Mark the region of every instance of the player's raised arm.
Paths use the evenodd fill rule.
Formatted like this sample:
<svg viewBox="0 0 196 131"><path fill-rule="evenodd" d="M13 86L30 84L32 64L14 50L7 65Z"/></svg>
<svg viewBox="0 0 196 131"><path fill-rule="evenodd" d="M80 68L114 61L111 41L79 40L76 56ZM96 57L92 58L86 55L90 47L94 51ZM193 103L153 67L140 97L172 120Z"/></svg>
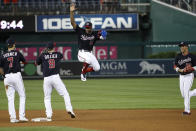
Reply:
<svg viewBox="0 0 196 131"><path fill-rule="evenodd" d="M70 16L71 24L75 30L76 29L76 25L77 26L74 19L74 12L76 9L75 8L75 4L71 4L70 7Z"/></svg>

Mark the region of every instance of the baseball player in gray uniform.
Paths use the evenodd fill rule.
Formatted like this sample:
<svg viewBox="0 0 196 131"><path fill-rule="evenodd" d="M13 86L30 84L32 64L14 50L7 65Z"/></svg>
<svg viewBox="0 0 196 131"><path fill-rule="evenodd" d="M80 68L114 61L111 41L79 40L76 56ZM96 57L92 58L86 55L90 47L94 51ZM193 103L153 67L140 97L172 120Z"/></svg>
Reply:
<svg viewBox="0 0 196 131"><path fill-rule="evenodd" d="M184 99L184 105L185 109L184 110L183 115L189 115L191 114L190 109L190 99L192 96L196 96L196 89L191 91L190 89L191 89L193 83L194 77L194 73L192 72L196 70L196 58L193 54L189 53L188 48L188 44L183 42L182 41L179 45L181 52L176 56L175 61L174 69L180 74L179 78L180 82L180 88L181 94Z"/></svg>
<svg viewBox="0 0 196 131"><path fill-rule="evenodd" d="M75 115L73 111L69 94L66 88L59 75L60 66L60 62L63 57L63 56L61 53L57 52L54 51L54 45L51 41L47 46L46 50L38 57L37 56L36 64L40 65L41 64L44 77L44 82L43 86L44 94L44 100L46 111L47 121L52 121L52 113L51 98L51 94L54 87L60 96L61 95L64 99L65 104L66 106L66 110L71 117L71 118L75 118Z"/></svg>
<svg viewBox="0 0 196 131"><path fill-rule="evenodd" d="M8 39L7 42L8 47L8 51L2 54L0 61L1 68L3 69L5 77L4 79L4 83L8 100L8 106L10 118L10 122L12 123L16 123L21 121L23 122L27 122L28 120L25 116L25 98L26 100L25 90L22 77L21 74L21 69L20 62L26 63L24 57L20 52L15 50L15 41L11 39ZM17 91L19 95L20 100L19 109L19 119L20 120L16 119L16 114L14 102L15 98L15 91ZM1 73L3 73L2 71Z"/></svg>

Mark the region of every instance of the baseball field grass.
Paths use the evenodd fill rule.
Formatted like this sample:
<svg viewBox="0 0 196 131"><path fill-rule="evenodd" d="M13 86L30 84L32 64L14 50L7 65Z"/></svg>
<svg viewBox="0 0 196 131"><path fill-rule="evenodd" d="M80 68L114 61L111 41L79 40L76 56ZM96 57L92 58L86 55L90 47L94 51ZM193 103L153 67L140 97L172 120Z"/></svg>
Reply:
<svg viewBox="0 0 196 131"><path fill-rule="evenodd" d="M183 109L184 108L183 104L183 100L180 94L178 78L128 78L124 79L90 79L89 78L87 82L83 82L78 79L63 79L71 98L73 108L82 110L83 109ZM43 90L42 86L43 84L43 80L24 80L24 84L26 89L26 110L44 110L43 94ZM53 110L61 110L65 109L63 98L57 94L58 93L53 89L52 98L52 104ZM5 92L2 80L0 83L0 110L7 110L8 108L7 98ZM24 127L23 131L27 129L30 130L43 130L41 131L49 130L48 127ZM22 127L14 128L4 127L0 127L0 130L9 131L13 131L22 130ZM191 108L196 108L196 97L191 97ZM18 109L19 100L16 92L15 103L16 109ZM66 130L73 131L83 130L83 129L70 128ZM52 127L49 129L60 130L61 127ZM196 88L196 84L194 83L192 88Z"/></svg>

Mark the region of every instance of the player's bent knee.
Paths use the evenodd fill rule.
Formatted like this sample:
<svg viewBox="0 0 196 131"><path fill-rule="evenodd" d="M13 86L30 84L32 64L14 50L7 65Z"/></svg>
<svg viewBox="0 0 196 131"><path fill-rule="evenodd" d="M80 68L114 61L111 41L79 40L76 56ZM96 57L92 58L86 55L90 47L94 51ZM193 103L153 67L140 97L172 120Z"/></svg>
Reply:
<svg viewBox="0 0 196 131"><path fill-rule="evenodd" d="M100 66L97 66L92 69L95 71L99 71L100 70Z"/></svg>
<svg viewBox="0 0 196 131"><path fill-rule="evenodd" d="M8 98L8 101L14 101L14 96L10 96L6 98Z"/></svg>
<svg viewBox="0 0 196 131"><path fill-rule="evenodd" d="M45 95L44 100L50 100L51 98L51 96L46 96Z"/></svg>
<svg viewBox="0 0 196 131"><path fill-rule="evenodd" d="M24 99L25 101L26 97L25 95L21 96L20 95L20 99Z"/></svg>
<svg viewBox="0 0 196 131"><path fill-rule="evenodd" d="M8 90L8 85L5 85L5 89Z"/></svg>

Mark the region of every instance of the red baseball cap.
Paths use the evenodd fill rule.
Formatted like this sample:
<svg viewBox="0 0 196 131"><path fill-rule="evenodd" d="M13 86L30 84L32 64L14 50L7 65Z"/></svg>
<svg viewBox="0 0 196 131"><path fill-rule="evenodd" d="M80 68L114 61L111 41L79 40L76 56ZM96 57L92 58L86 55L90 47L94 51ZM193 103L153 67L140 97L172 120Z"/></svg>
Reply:
<svg viewBox="0 0 196 131"><path fill-rule="evenodd" d="M92 23L90 22L86 22L85 24L85 28L90 29L88 28L92 28Z"/></svg>

